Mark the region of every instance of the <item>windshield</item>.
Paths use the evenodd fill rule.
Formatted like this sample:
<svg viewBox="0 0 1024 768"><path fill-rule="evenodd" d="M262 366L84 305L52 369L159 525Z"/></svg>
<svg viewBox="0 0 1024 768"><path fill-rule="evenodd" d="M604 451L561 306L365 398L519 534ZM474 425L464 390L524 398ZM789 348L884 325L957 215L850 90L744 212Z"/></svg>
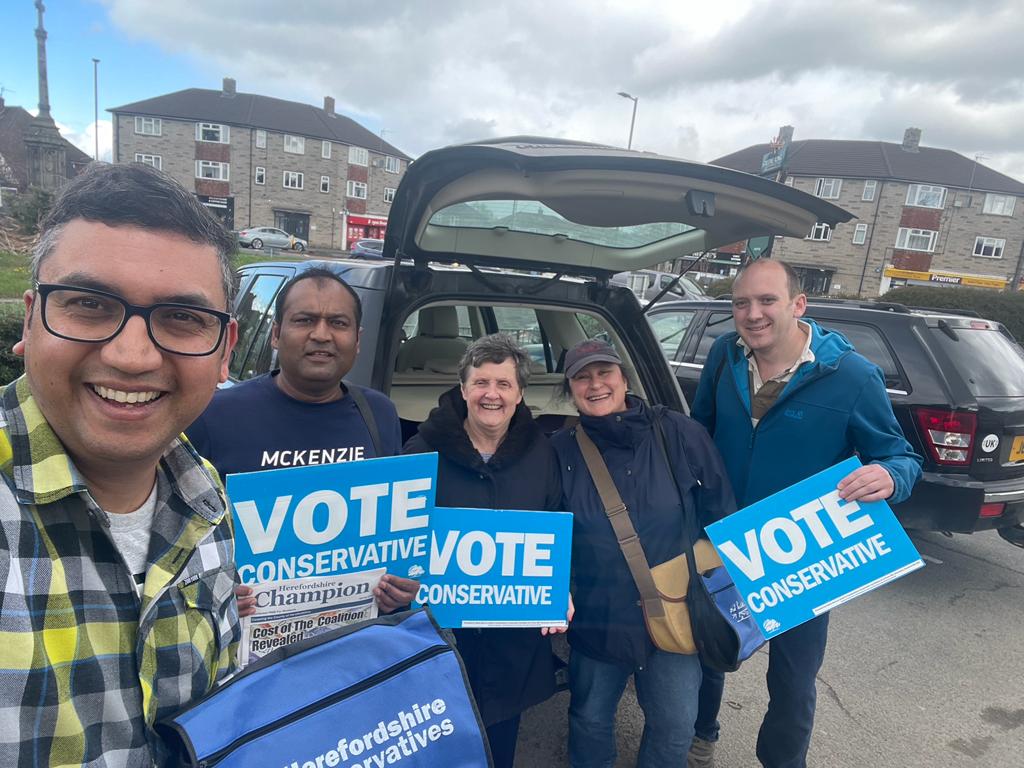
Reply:
<svg viewBox="0 0 1024 768"><path fill-rule="evenodd" d="M984 329L956 328L953 332L955 339L940 328L931 328L932 335L945 350L956 368L966 381L971 392L977 397L1024 396L1024 352L1016 342L998 330Z"/></svg>
<svg viewBox="0 0 1024 768"><path fill-rule="evenodd" d="M502 229L550 236L561 235L571 240L614 248L634 248L654 243L693 230L691 226L676 222L661 222L621 227L601 227L581 225L571 222L541 202L529 200L490 200L461 203L444 208L431 216L430 225L446 227L489 229Z"/></svg>

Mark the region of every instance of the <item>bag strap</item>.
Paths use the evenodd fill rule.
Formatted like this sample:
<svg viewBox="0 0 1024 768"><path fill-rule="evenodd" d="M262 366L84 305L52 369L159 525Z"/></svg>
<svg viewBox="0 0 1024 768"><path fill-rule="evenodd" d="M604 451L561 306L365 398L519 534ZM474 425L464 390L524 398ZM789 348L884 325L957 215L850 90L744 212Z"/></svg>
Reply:
<svg viewBox="0 0 1024 768"><path fill-rule="evenodd" d="M710 421L711 427L709 431L713 434L716 428L717 414L717 396L719 384L722 374L724 368L728 358L728 350L723 355L720 361L713 378L711 407L712 405L711 417Z"/></svg>
<svg viewBox="0 0 1024 768"><path fill-rule="evenodd" d="M596 446L580 424L575 429L576 439L630 572L643 601L645 614L650 618L664 616L664 607L659 596L644 552L635 529L629 518L628 510L621 497L608 470L607 465Z"/></svg>
<svg viewBox="0 0 1024 768"><path fill-rule="evenodd" d="M345 382L348 393L351 397L367 428L374 448L375 456L382 457L381 446L381 439L375 418L371 408L360 386Z"/></svg>

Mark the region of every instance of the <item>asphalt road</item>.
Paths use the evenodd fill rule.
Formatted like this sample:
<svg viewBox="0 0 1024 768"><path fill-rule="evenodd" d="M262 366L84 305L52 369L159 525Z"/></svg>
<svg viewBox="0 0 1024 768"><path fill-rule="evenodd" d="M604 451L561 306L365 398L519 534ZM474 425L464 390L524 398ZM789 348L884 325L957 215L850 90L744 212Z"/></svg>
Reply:
<svg viewBox="0 0 1024 768"><path fill-rule="evenodd" d="M1012 547L993 533L948 538L932 533L914 535L914 543L926 561L926 567L832 612L828 653L818 679L818 707L809 765L820 768L1024 768L1024 550ZM766 648L728 678L722 714L722 737L715 757L719 768L757 768L754 747L757 730L768 700L763 680L767 664ZM517 768L567 766L566 739L567 692L524 714L517 756ZM618 715L619 766L633 766L642 727L642 718L630 687L623 698Z"/></svg>

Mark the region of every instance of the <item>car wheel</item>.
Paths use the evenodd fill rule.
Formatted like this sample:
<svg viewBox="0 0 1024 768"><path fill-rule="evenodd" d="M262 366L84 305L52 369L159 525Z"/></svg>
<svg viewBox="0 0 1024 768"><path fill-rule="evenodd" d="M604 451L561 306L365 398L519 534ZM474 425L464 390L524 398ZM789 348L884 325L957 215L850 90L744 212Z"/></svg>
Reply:
<svg viewBox="0 0 1024 768"><path fill-rule="evenodd" d="M305 248L303 244L299 242L295 242L293 246L294 251L303 252Z"/></svg>
<svg viewBox="0 0 1024 768"><path fill-rule="evenodd" d="M998 534L1006 541L1018 547L1024 548L1024 525L1018 524L1019 525L1008 527L1003 527L998 529Z"/></svg>
<svg viewBox="0 0 1024 768"><path fill-rule="evenodd" d="M254 249L263 249L263 241L258 238L254 238L251 243L251 247Z"/></svg>

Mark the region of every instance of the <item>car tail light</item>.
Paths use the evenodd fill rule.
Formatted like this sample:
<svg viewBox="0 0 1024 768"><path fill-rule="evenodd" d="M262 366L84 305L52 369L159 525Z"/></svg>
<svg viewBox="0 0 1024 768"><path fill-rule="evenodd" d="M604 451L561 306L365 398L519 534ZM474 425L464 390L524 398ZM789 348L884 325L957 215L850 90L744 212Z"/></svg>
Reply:
<svg viewBox="0 0 1024 768"><path fill-rule="evenodd" d="M986 518L998 517L1003 514L1005 507L1005 503L988 503L982 505L980 510L979 517Z"/></svg>
<svg viewBox="0 0 1024 768"><path fill-rule="evenodd" d="M933 461L940 465L951 466L967 466L970 462L977 425L975 413L926 408L915 408L914 412L924 442L928 449Z"/></svg>

